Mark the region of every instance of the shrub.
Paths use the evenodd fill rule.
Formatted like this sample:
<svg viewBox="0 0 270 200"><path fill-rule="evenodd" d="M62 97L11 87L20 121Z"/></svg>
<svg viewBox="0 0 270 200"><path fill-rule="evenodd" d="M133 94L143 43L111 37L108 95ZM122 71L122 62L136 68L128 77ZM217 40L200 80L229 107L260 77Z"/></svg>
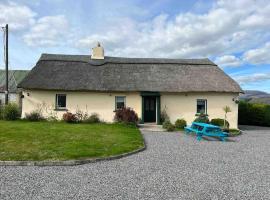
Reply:
<svg viewBox="0 0 270 200"><path fill-rule="evenodd" d="M69 113L71 112L67 112L63 114L63 120L68 123L76 123L78 120L75 114Z"/></svg>
<svg viewBox="0 0 270 200"><path fill-rule="evenodd" d="M130 108L121 108L123 109L119 109L115 111L115 114L114 119L116 122L120 122L129 123L137 124L139 119L138 118L138 117L135 111Z"/></svg>
<svg viewBox="0 0 270 200"><path fill-rule="evenodd" d="M166 130L169 132L171 132L175 130L175 126L173 124L169 124Z"/></svg>
<svg viewBox="0 0 270 200"><path fill-rule="evenodd" d="M6 120L16 120L20 117L20 113L19 108L16 104L12 103L9 104L4 106L3 113L3 118Z"/></svg>
<svg viewBox="0 0 270 200"><path fill-rule="evenodd" d="M2 105L0 103L0 120L4 119L3 118L3 109L4 109Z"/></svg>
<svg viewBox="0 0 270 200"><path fill-rule="evenodd" d="M209 119L207 114L201 113L200 113L194 121L194 122L205 123L209 123Z"/></svg>
<svg viewBox="0 0 270 200"><path fill-rule="evenodd" d="M169 117L166 110L166 107L161 111L160 116L160 121L163 125L163 121L164 123L167 119L168 122L169 118Z"/></svg>
<svg viewBox="0 0 270 200"><path fill-rule="evenodd" d="M83 111L79 109L77 109L75 115L78 121L79 122L86 121L84 120L88 119L89 115L88 117L88 113Z"/></svg>
<svg viewBox="0 0 270 200"><path fill-rule="evenodd" d="M167 120L165 121L164 121L162 126L163 128L164 129L170 132L170 131L174 131L175 130L175 126L168 120Z"/></svg>
<svg viewBox="0 0 270 200"><path fill-rule="evenodd" d="M27 114L25 114L25 119L31 121L41 121L45 119L39 111L32 111L31 113Z"/></svg>
<svg viewBox="0 0 270 200"><path fill-rule="evenodd" d="M239 109L238 114L239 124L246 125L269 126L270 126L270 105L257 103L249 103L241 101L239 103Z"/></svg>
<svg viewBox="0 0 270 200"><path fill-rule="evenodd" d="M168 127L169 125L170 127L171 123L169 120L165 120L162 125L163 130L164 129L167 129Z"/></svg>
<svg viewBox="0 0 270 200"><path fill-rule="evenodd" d="M177 119L175 122L175 128L180 129L184 129L184 128L187 124L187 122L183 119Z"/></svg>
<svg viewBox="0 0 270 200"><path fill-rule="evenodd" d="M220 126L220 127L224 127L224 119L219 118L215 118L213 119L212 119L210 123L213 125ZM225 122L225 127L229 128L229 123L226 119Z"/></svg>
<svg viewBox="0 0 270 200"><path fill-rule="evenodd" d="M99 123L100 122L99 115L96 113L92 113L89 117L84 120L83 122L88 123Z"/></svg>

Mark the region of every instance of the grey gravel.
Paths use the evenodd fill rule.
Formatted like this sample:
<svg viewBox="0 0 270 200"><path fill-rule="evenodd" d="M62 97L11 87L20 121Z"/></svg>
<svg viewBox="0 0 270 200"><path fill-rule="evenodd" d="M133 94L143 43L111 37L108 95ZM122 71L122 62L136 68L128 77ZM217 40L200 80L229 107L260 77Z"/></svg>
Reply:
<svg viewBox="0 0 270 200"><path fill-rule="evenodd" d="M147 144L147 150L131 156L116 160L100 162L77 166L37 167L10 167L0 166L0 199L98 199L270 199L270 129L247 128L241 136L233 138L228 142L222 142L211 140L196 141L195 137L178 132L168 133L143 131Z"/></svg>

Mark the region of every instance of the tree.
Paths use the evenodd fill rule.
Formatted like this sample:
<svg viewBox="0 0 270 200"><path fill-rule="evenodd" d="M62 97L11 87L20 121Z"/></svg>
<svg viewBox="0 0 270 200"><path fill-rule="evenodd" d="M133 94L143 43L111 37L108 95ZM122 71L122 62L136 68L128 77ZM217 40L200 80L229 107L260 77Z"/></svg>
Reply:
<svg viewBox="0 0 270 200"><path fill-rule="evenodd" d="M223 109L223 110L225 113L224 125L225 129L226 127L227 113L232 112L230 107L229 106L225 106Z"/></svg>

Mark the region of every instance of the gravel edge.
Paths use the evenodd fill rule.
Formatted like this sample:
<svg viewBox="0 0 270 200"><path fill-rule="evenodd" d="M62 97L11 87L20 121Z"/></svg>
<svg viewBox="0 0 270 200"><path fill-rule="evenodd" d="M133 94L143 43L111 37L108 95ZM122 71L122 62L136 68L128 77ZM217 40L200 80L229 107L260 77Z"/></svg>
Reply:
<svg viewBox="0 0 270 200"><path fill-rule="evenodd" d="M54 161L10 161L1 161L0 159L0 166L70 166L81 165L90 163L94 163L102 161L106 161L118 159L132 155L143 151L147 149L147 147L145 139L143 135L140 130L143 140L143 147L140 148L133 151L117 155L101 158L84 159L80 160L74 160Z"/></svg>

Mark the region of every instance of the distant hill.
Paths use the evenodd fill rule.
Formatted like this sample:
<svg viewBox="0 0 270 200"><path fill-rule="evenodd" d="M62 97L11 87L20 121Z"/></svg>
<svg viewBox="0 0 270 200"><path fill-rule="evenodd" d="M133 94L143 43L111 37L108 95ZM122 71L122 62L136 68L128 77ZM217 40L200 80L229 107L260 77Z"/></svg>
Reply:
<svg viewBox="0 0 270 200"><path fill-rule="evenodd" d="M262 91L252 90L244 90L245 94L240 95L239 99L242 100L252 103L261 103L270 104L270 94Z"/></svg>

